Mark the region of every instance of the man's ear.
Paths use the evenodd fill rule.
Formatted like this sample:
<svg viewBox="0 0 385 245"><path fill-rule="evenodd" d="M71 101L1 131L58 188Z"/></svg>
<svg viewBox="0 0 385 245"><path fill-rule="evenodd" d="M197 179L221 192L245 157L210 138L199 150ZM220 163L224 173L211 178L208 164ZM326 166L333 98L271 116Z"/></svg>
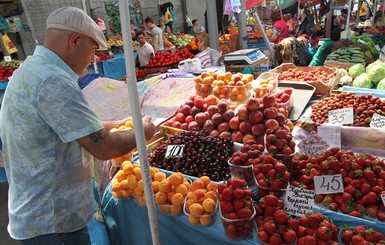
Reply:
<svg viewBox="0 0 385 245"><path fill-rule="evenodd" d="M82 36L82 34L75 32L71 34L69 39L69 43L70 47L76 47L77 44Z"/></svg>

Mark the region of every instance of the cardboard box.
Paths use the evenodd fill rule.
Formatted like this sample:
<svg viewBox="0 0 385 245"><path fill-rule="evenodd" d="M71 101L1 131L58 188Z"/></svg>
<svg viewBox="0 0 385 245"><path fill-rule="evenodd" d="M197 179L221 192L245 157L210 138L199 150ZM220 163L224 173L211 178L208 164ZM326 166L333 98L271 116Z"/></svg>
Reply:
<svg viewBox="0 0 385 245"><path fill-rule="evenodd" d="M329 94L330 92L340 81L341 76L336 74L335 78L333 78L328 81L306 81L306 83L313 85L316 89L315 93ZM294 68L299 68L300 70L307 71L314 69L320 69L325 70L329 73L335 73L335 70L331 68L322 66L323 67L297 67L295 64L291 63L285 63L271 70L280 74L287 70Z"/></svg>
<svg viewBox="0 0 385 245"><path fill-rule="evenodd" d="M246 25L246 29L247 35L251 38L261 38L262 36L262 34L260 30L259 29L258 25L251 24L247 24L249 25Z"/></svg>

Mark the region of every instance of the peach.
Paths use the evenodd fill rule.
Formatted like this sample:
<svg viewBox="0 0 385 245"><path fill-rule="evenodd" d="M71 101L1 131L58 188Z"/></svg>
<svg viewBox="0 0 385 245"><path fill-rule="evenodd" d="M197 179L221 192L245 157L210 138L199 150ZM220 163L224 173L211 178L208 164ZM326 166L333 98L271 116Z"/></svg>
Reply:
<svg viewBox="0 0 385 245"><path fill-rule="evenodd" d="M216 191L207 191L205 195L206 198L210 198L215 201L217 200L217 196L215 192Z"/></svg>
<svg viewBox="0 0 385 245"><path fill-rule="evenodd" d="M266 130L270 129L274 129L274 128L279 126L279 124L277 120L273 119L269 119L265 122L265 126Z"/></svg>
<svg viewBox="0 0 385 245"><path fill-rule="evenodd" d="M218 108L220 112L224 112L228 110L229 102L225 100L221 99L223 100L220 100L218 104Z"/></svg>
<svg viewBox="0 0 385 245"><path fill-rule="evenodd" d="M219 110L217 106L218 105L209 105L207 109L208 114L210 118L214 115L214 114L219 112Z"/></svg>
<svg viewBox="0 0 385 245"><path fill-rule="evenodd" d="M204 129L210 132L215 129L216 125L214 124L212 120L206 120L203 126L203 130Z"/></svg>
<svg viewBox="0 0 385 245"><path fill-rule="evenodd" d="M214 124L218 125L221 124L224 120L224 119L220 113L216 113L212 116L211 120L212 120Z"/></svg>
<svg viewBox="0 0 385 245"><path fill-rule="evenodd" d="M193 121L189 123L188 126L188 130L192 131L198 129L199 127L198 123L194 121Z"/></svg>
<svg viewBox="0 0 385 245"><path fill-rule="evenodd" d="M248 120L249 116L249 113L246 107L241 107L238 111L238 115L237 113L238 118L242 121Z"/></svg>
<svg viewBox="0 0 385 245"><path fill-rule="evenodd" d="M202 189L198 189L194 191L193 196L193 200L196 202L200 202L204 200L206 196L204 195L206 194L204 190Z"/></svg>
<svg viewBox="0 0 385 245"><path fill-rule="evenodd" d="M258 124L254 124L251 129L252 134L256 136L263 135L265 132L265 125L262 123L256 123Z"/></svg>
<svg viewBox="0 0 385 245"><path fill-rule="evenodd" d="M244 136L242 132L238 131L236 131L232 133L232 141L240 143L243 141L243 136Z"/></svg>
<svg viewBox="0 0 385 245"><path fill-rule="evenodd" d="M232 138L232 134L231 133L226 131L227 132L221 132L219 136L226 140L231 140Z"/></svg>
<svg viewBox="0 0 385 245"><path fill-rule="evenodd" d="M233 110L228 110L224 112L223 115L222 115L225 121L230 121L233 117L234 119L235 114Z"/></svg>
<svg viewBox="0 0 385 245"><path fill-rule="evenodd" d="M252 127L252 124L248 121L242 121L239 126L239 130L243 133L245 134L250 132Z"/></svg>
<svg viewBox="0 0 385 245"><path fill-rule="evenodd" d="M229 121L229 127L233 130L238 130L239 128L240 121L238 117L236 116L232 118Z"/></svg>
<svg viewBox="0 0 385 245"><path fill-rule="evenodd" d="M248 133L244 135L243 139L243 143L246 143L247 141L252 140L256 141L256 137L253 135L249 133Z"/></svg>
<svg viewBox="0 0 385 245"><path fill-rule="evenodd" d="M215 136L219 136L220 134L221 133L217 130L214 130L210 132L210 135Z"/></svg>
<svg viewBox="0 0 385 245"><path fill-rule="evenodd" d="M255 124L255 123L259 123L263 122L264 118L264 114L261 111L257 110L258 111L253 111L249 113L249 119L250 123Z"/></svg>
<svg viewBox="0 0 385 245"><path fill-rule="evenodd" d="M227 122L222 122L222 123L218 125L218 131L221 132L225 132L229 131L230 127L229 129L229 123Z"/></svg>

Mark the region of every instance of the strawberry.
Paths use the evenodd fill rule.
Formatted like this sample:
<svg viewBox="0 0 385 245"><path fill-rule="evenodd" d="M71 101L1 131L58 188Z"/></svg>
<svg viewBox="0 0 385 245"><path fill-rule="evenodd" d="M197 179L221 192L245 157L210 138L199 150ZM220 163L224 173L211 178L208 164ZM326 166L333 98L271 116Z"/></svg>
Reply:
<svg viewBox="0 0 385 245"><path fill-rule="evenodd" d="M371 205L367 207L366 212L367 215L372 218L376 218L377 217L378 207L377 205Z"/></svg>
<svg viewBox="0 0 385 245"><path fill-rule="evenodd" d="M307 227L306 234L307 235L313 236L316 235L317 231L316 229L308 228Z"/></svg>
<svg viewBox="0 0 385 245"><path fill-rule="evenodd" d="M277 173L275 169L271 169L273 170L268 171L267 176L268 178L272 179L276 179L277 177Z"/></svg>
<svg viewBox="0 0 385 245"><path fill-rule="evenodd" d="M253 194L251 190L249 189L245 189L244 192L244 197L250 197L251 198Z"/></svg>
<svg viewBox="0 0 385 245"><path fill-rule="evenodd" d="M272 234L274 235L270 236L269 240L269 244L272 245L280 245L282 242L281 236L278 234Z"/></svg>
<svg viewBox="0 0 385 245"><path fill-rule="evenodd" d="M270 195L266 195L264 198L266 205L271 206L276 206L278 201L278 198L276 196L269 194Z"/></svg>
<svg viewBox="0 0 385 245"><path fill-rule="evenodd" d="M363 237L362 237L358 235L354 235L352 238L351 243L353 245L361 245L366 244L366 242Z"/></svg>
<svg viewBox="0 0 385 245"><path fill-rule="evenodd" d="M290 218L287 222L287 224L288 228L293 229L291 230L297 231L299 226L299 221L296 219Z"/></svg>
<svg viewBox="0 0 385 245"><path fill-rule="evenodd" d="M251 210L247 208L242 208L238 210L237 213L239 217L239 218L244 219L250 218L253 214L252 210Z"/></svg>
<svg viewBox="0 0 385 245"><path fill-rule="evenodd" d="M224 201L220 201L220 203L221 213L224 214L232 212L234 209L233 204L230 202Z"/></svg>
<svg viewBox="0 0 385 245"><path fill-rule="evenodd" d="M277 207L273 206L266 206L265 213L265 215L273 216L275 212L277 209Z"/></svg>
<svg viewBox="0 0 385 245"><path fill-rule="evenodd" d="M226 184L222 183L220 183L219 185L218 183L217 189L218 187L218 192L221 194L223 190L227 187Z"/></svg>
<svg viewBox="0 0 385 245"><path fill-rule="evenodd" d="M372 187L372 191L378 194L379 193L384 190L382 189L384 188L382 188L379 186L376 185Z"/></svg>
<svg viewBox="0 0 385 245"><path fill-rule="evenodd" d="M232 195L233 193L234 198L237 199L242 199L244 196L244 190L237 188L238 189L234 189Z"/></svg>
<svg viewBox="0 0 385 245"><path fill-rule="evenodd" d="M316 194L315 197L315 202L318 203L322 203L323 199L323 195L321 194Z"/></svg>
<svg viewBox="0 0 385 245"><path fill-rule="evenodd" d="M363 183L361 186L360 190L363 196L364 195L365 195L370 192L372 188L370 184L366 183Z"/></svg>
<svg viewBox="0 0 385 245"><path fill-rule="evenodd" d="M234 209L237 210L238 210L244 207L245 206L245 202L243 200L239 199L235 199L233 202Z"/></svg>
<svg viewBox="0 0 385 245"><path fill-rule="evenodd" d="M235 190L237 188L242 188L246 186L246 181L243 179L238 178L234 178L231 184Z"/></svg>
<svg viewBox="0 0 385 245"><path fill-rule="evenodd" d="M282 164L284 163L278 162L274 167L278 174L280 174L282 176L286 171L286 165Z"/></svg>
<svg viewBox="0 0 385 245"><path fill-rule="evenodd" d="M307 227L308 225L308 218L305 216L303 216L299 218L299 225Z"/></svg>
<svg viewBox="0 0 385 245"><path fill-rule="evenodd" d="M278 233L283 236L284 233L286 232L287 228L286 226L282 224L278 224L277 229Z"/></svg>
<svg viewBox="0 0 385 245"><path fill-rule="evenodd" d="M366 229L365 227L360 225L360 226L355 227L355 230L356 234L360 234L360 235L364 234L364 233Z"/></svg>
<svg viewBox="0 0 385 245"><path fill-rule="evenodd" d="M348 242L349 242L353 239L352 238L354 235L353 231L349 229L345 230L344 229L341 233L341 237L343 241Z"/></svg>
<svg viewBox="0 0 385 245"><path fill-rule="evenodd" d="M365 169L363 172L363 176L370 182L374 181L375 177L375 175L373 171L369 168Z"/></svg>
<svg viewBox="0 0 385 245"><path fill-rule="evenodd" d="M326 241L332 240L333 236L333 234L332 230L328 228L325 226L321 226L317 229L317 233L316 233L318 238Z"/></svg>
<svg viewBox="0 0 385 245"><path fill-rule="evenodd" d="M317 241L315 237L313 236L305 236L298 239L297 244L300 245L317 245Z"/></svg>
<svg viewBox="0 0 385 245"><path fill-rule="evenodd" d="M370 204L376 204L377 200L377 196L376 193L375 193L371 191L369 193L365 195L362 199L364 205L367 204L365 205Z"/></svg>
<svg viewBox="0 0 385 245"><path fill-rule="evenodd" d="M232 213L228 213L226 217L228 219L232 220L239 219L239 217L237 213L235 212L230 212Z"/></svg>
<svg viewBox="0 0 385 245"><path fill-rule="evenodd" d="M381 211L378 211L377 215L377 219L383 222L385 222L385 212L380 210Z"/></svg>
<svg viewBox="0 0 385 245"><path fill-rule="evenodd" d="M283 236L286 243L289 244L294 242L297 238L297 233L296 235L295 231L289 229L289 230L286 231Z"/></svg>
<svg viewBox="0 0 385 245"><path fill-rule="evenodd" d="M258 234L259 239L263 242L267 242L269 239L269 235L264 231L259 231Z"/></svg>
<svg viewBox="0 0 385 245"><path fill-rule="evenodd" d="M320 223L321 223L324 218L322 214L320 213L314 213L310 214L307 218L307 223L309 227L314 228L318 228Z"/></svg>
<svg viewBox="0 0 385 245"><path fill-rule="evenodd" d="M348 203L352 201L353 197L350 193L344 192L342 196L342 199L344 203Z"/></svg>
<svg viewBox="0 0 385 245"><path fill-rule="evenodd" d="M276 221L281 224L287 223L286 222L288 219L288 213L287 215L286 211L282 210L277 210L276 212L275 210L274 216L273 216Z"/></svg>
<svg viewBox="0 0 385 245"><path fill-rule="evenodd" d="M270 235L274 234L275 233L277 228L274 222L273 221L269 221L269 222L264 223L263 227L262 225L264 231L265 231Z"/></svg>
<svg viewBox="0 0 385 245"><path fill-rule="evenodd" d="M301 237L306 236L306 234L307 228L303 226L299 225L297 232L298 236Z"/></svg>

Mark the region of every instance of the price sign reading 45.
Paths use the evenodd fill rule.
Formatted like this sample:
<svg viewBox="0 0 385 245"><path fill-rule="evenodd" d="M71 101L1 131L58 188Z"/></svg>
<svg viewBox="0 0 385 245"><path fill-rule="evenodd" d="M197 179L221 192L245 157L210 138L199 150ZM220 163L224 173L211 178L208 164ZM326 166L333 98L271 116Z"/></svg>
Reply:
<svg viewBox="0 0 385 245"><path fill-rule="evenodd" d="M183 156L185 146L183 145L168 145L167 148L165 158L182 158Z"/></svg>
<svg viewBox="0 0 385 245"><path fill-rule="evenodd" d="M318 194L326 194L339 193L343 193L344 191L343 181L341 173L336 175L330 175L316 176L314 177L315 193Z"/></svg>
<svg viewBox="0 0 385 245"><path fill-rule="evenodd" d="M329 111L328 116L328 120L329 124L335 124L339 125L348 124L353 124L353 118L354 116L353 111L353 107L348 107L350 108L346 108L334 110Z"/></svg>

